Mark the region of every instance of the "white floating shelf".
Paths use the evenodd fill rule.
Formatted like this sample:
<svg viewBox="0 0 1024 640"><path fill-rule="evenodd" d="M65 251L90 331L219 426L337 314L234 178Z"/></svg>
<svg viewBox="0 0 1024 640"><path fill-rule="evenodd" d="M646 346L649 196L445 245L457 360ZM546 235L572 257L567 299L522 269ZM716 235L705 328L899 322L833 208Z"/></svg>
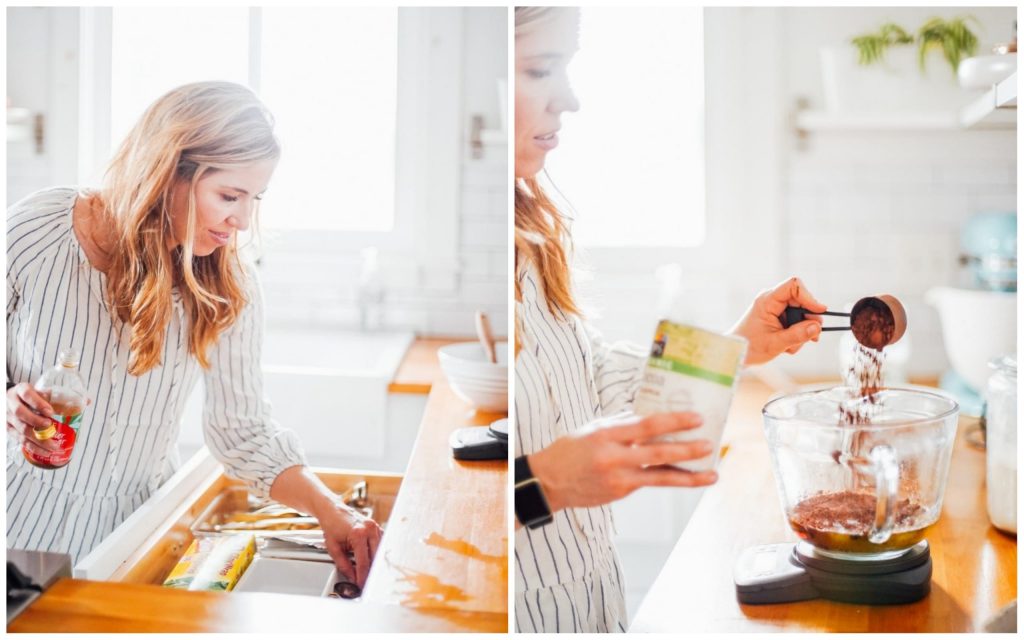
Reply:
<svg viewBox="0 0 1024 640"><path fill-rule="evenodd" d="M796 128L798 132L887 131L951 131L969 129L1016 129L1017 76L1016 72L958 111L907 112L848 113L804 110L796 114Z"/></svg>
<svg viewBox="0 0 1024 640"><path fill-rule="evenodd" d="M956 113L940 112L845 113L840 112L804 111L797 114L796 125L798 130L810 132L825 131L913 131L946 130L959 128L959 119Z"/></svg>
<svg viewBox="0 0 1024 640"><path fill-rule="evenodd" d="M995 85L976 100L962 109L960 115L960 125L965 128L987 129L992 128L1016 128L1017 87L1017 71L1012 75Z"/></svg>

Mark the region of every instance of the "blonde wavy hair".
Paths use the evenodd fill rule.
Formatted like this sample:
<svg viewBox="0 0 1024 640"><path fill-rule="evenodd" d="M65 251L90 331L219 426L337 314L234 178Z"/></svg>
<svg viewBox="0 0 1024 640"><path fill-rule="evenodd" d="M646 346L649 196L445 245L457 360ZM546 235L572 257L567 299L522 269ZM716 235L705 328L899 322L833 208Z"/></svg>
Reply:
<svg viewBox="0 0 1024 640"><path fill-rule="evenodd" d="M557 310L569 314L580 314L580 310L573 297L569 260L571 241L566 219L545 192L535 177L515 179L515 229L514 240L516 280L515 285L515 300L522 302L522 295L519 276L528 264L532 264L538 273L543 287L546 304L553 314ZM519 37L535 26L553 17L555 12L575 10L563 7L516 7L515 12L515 36ZM518 352L519 322L517 318L516 327Z"/></svg>
<svg viewBox="0 0 1024 640"><path fill-rule="evenodd" d="M115 231L105 289L112 313L130 326L130 348L133 356L128 372L138 376L160 365L168 326L173 312L172 289L177 286L182 297L188 323L189 349L204 369L209 367L208 351L220 334L235 322L246 303L243 268L238 256L237 233L229 244L205 257L192 254L196 222L195 188L200 178L212 172L279 158L281 148L273 133L273 118L251 90L230 82L202 82L180 86L161 97L148 108L118 149L107 170L98 213L100 224ZM187 233L181 244L175 247L171 214L172 190L181 181L188 182Z"/></svg>

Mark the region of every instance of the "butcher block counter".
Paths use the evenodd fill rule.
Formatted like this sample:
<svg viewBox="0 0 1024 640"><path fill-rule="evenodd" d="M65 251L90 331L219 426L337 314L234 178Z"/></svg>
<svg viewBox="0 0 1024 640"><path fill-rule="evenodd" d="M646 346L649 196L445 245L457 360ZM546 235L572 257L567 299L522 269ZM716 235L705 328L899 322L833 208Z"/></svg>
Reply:
<svg viewBox="0 0 1024 640"><path fill-rule="evenodd" d="M447 442L452 429L488 424L504 415L478 413L454 394L443 378L431 370L431 353L447 341L417 341L407 357L417 359L396 374L397 392L430 393L408 468L403 476L366 472L313 469L330 488L339 492L363 479L388 524L361 599L354 601L268 593L192 592L158 586L193 538L188 528L215 497L238 486L203 452L190 462L191 469L181 487L165 487L157 495L164 501L133 514L132 526L159 512L155 527L129 526L125 536L135 551L123 551L102 579L60 579L8 626L8 632L462 632L506 632L508 616L507 464L503 462L462 462L451 459Z"/></svg>
<svg viewBox="0 0 1024 640"><path fill-rule="evenodd" d="M737 393L723 437L727 452L719 466L719 482L706 491L684 532L641 605L629 631L638 632L980 632L986 620L1017 598L1017 539L992 527L986 514L985 453L966 444L965 437L978 420L961 416L940 521L927 533L933 564L931 594L916 603L890 606L847 604L822 600L770 605L742 605L737 602L733 577L734 565L742 550L762 544L798 541L786 522L778 499L760 414L772 391L758 381L744 380Z"/></svg>

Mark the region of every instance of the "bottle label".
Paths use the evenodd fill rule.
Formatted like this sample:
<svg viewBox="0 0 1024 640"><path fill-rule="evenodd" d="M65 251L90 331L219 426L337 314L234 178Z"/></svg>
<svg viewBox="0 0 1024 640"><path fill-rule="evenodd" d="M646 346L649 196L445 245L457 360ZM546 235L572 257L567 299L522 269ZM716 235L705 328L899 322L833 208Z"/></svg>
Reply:
<svg viewBox="0 0 1024 640"><path fill-rule="evenodd" d="M30 462L45 467L62 467L69 462L77 438L77 434L82 418L82 413L67 415L53 414L51 421L57 432L48 441L56 444L58 448L52 451L39 452L35 449L30 449L28 445L23 445L23 452Z"/></svg>

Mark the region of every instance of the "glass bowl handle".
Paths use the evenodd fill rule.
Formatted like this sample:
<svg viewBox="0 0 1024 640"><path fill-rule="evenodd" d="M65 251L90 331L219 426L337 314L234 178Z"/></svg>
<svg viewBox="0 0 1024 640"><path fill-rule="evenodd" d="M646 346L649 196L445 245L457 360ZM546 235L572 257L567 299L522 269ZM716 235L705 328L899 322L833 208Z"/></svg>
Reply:
<svg viewBox="0 0 1024 640"><path fill-rule="evenodd" d="M880 445L873 448L868 455L875 478L876 492L876 504L875 521L869 536L869 542L876 544L885 543L890 537L894 526L899 479L899 464L894 450L886 445Z"/></svg>

